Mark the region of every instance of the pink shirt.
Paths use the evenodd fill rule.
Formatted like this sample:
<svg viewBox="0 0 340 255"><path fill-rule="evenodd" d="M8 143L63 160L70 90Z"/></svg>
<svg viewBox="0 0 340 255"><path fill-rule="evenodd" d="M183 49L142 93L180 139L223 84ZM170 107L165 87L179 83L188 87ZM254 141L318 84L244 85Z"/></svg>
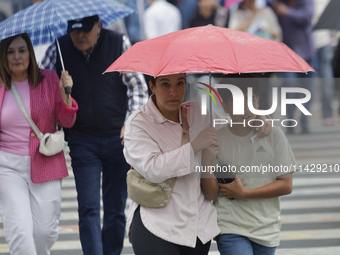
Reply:
<svg viewBox="0 0 340 255"><path fill-rule="evenodd" d="M6 91L2 107L2 111L0 123L1 123L0 130L0 150L3 151L19 155L29 155L29 145L30 139L29 137L31 128L21 112L13 96L11 91ZM27 80L23 82L14 82L23 100L28 113L30 113L30 101L29 84Z"/></svg>
<svg viewBox="0 0 340 255"><path fill-rule="evenodd" d="M180 124L166 119L158 110L151 98L150 98L147 104L142 106L130 116L126 124L124 136L124 154L127 162L148 180L154 183L161 182L172 177L177 177L170 201L165 207L157 208L149 208L141 206L140 211L143 224L153 234L167 241L181 245L195 248L197 236L204 244L221 232L217 224L217 215L216 210L209 200L205 199L200 186L200 173L194 172L194 165L201 165L201 152L194 154L193 150L189 142L181 147L182 128ZM200 132L209 125L209 117L202 119L200 112L200 106L198 102L192 102L183 104L183 105L190 108L190 141L194 140ZM127 230L129 231L133 216L138 204L132 202L129 209L127 224Z"/></svg>
<svg viewBox="0 0 340 255"><path fill-rule="evenodd" d="M61 127L71 128L75 123L78 106L75 100L72 100L72 107L66 106L62 100L59 84L59 80L57 75L54 71L39 69L45 78L42 81L37 87L33 88L31 83L29 87L30 101L30 114L32 119L42 133L54 133L56 130L56 120ZM38 152L40 141L31 128L29 136L29 152L31 168L31 178L33 183L41 183L62 178L68 176L67 168L63 151L57 154L50 156L46 156ZM2 126L1 122L2 118L2 108L4 99L7 92L5 87L3 84L0 88L0 127Z"/></svg>

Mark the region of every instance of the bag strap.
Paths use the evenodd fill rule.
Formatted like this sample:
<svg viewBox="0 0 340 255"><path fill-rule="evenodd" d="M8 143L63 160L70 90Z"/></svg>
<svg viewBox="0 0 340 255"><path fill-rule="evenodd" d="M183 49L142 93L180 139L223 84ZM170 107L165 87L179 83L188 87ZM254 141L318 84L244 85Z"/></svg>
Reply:
<svg viewBox="0 0 340 255"><path fill-rule="evenodd" d="M12 94L18 105L20 110L24 116L26 120L29 124L39 139L40 140L43 136L43 135L31 118L25 106L21 96L16 86L12 79L11 84L11 90Z"/></svg>

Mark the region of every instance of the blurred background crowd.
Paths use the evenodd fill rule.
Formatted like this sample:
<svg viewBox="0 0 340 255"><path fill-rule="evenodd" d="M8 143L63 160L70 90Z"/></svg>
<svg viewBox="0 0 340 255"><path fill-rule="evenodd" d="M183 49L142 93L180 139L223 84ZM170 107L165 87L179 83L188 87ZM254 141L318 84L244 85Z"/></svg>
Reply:
<svg viewBox="0 0 340 255"><path fill-rule="evenodd" d="M313 99L315 94L319 98L320 104L322 121L325 126L331 126L337 124L340 113L339 98L339 85L336 78L340 78L340 59L339 32L340 24L332 29L313 29L320 17L331 0L118 0L137 11L123 20L119 20L109 26L110 29L127 34L132 44L146 39L150 39L171 32L187 28L211 24L243 31L274 40L283 42L304 59L318 72L309 78L319 78L301 87L306 87L312 94ZM0 0L0 21L25 8L40 0ZM261 91L262 100L260 108L269 109L271 105L270 96L271 86L270 81L272 77L287 78L299 78L306 75L302 74L296 77L292 77L293 74L278 74L266 73L260 76L266 84ZM198 80L208 83L207 76L192 75L187 77L190 84ZM41 59L47 46L40 46L36 51L38 63ZM194 94L187 93L186 100L196 99ZM300 133L309 133L308 125L304 126ZM338 15L339 9L331 15ZM294 108L288 115L294 115ZM317 91L313 83L317 83ZM289 86L301 86L295 84ZM213 79L219 77L214 75Z"/></svg>

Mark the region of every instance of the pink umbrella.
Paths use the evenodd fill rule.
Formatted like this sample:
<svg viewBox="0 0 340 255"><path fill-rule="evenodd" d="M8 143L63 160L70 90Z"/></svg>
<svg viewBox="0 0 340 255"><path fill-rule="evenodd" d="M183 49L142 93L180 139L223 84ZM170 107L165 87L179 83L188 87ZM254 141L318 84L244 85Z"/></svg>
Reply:
<svg viewBox="0 0 340 255"><path fill-rule="evenodd" d="M200 27L190 28L174 32L152 39L140 42L135 44L115 61L105 72L118 71L122 73L135 72L139 72L156 77L162 75L181 73L209 73L211 78L211 73L236 73L289 72L303 72L314 71L314 69L305 61L284 44L244 32L209 25ZM210 112L210 123L212 123L212 115ZM211 102L210 100L210 111L212 111Z"/></svg>
<svg viewBox="0 0 340 255"><path fill-rule="evenodd" d="M155 77L161 75L165 75L179 73L241 73L276 72L302 72L315 71L312 67L283 43L278 42L260 37L244 32L209 25L205 26L185 29L171 33L152 39L140 42L135 44L113 63L105 72L118 71L122 73L135 72L141 72Z"/></svg>

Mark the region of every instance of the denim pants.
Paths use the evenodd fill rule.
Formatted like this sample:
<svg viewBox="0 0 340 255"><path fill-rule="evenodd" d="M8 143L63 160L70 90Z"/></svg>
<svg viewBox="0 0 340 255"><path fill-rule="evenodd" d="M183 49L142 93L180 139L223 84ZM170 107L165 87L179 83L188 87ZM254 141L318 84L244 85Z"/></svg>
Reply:
<svg viewBox="0 0 340 255"><path fill-rule="evenodd" d="M127 164L123 155L123 148L119 135L107 137L97 137L78 132L70 131L68 142L77 191L80 239L84 255L117 255L121 253L124 238L126 221L124 212L127 198L126 174L129 169L129 165ZM100 197L101 177L102 175L102 189L103 209L104 213L103 220L103 226L101 230L100 211Z"/></svg>
<svg viewBox="0 0 340 255"><path fill-rule="evenodd" d="M276 247L267 247L254 242L249 240L247 237L239 235L233 234L221 234L216 237L216 239L219 251L221 255L274 255L276 250Z"/></svg>

